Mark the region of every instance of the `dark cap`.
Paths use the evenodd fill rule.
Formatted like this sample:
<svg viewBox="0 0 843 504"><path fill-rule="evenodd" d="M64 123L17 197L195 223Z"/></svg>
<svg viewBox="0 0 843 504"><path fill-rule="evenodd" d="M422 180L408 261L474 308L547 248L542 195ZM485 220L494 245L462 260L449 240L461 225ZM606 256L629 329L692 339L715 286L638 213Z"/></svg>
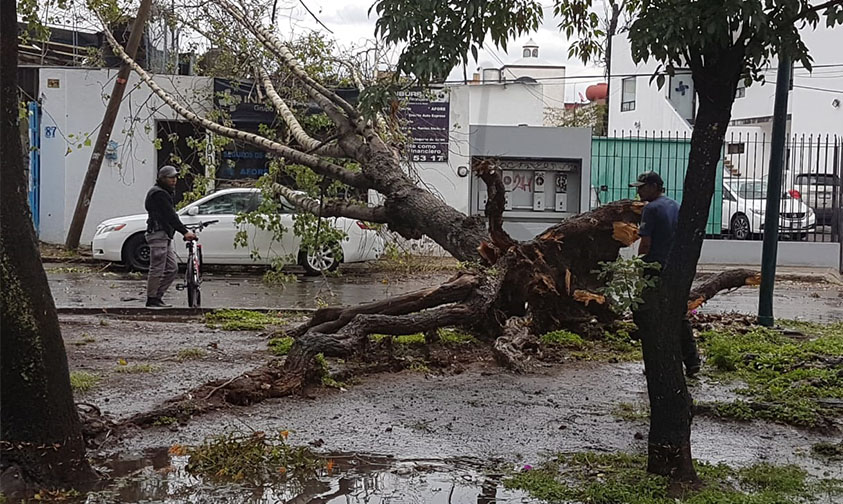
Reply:
<svg viewBox="0 0 843 504"><path fill-rule="evenodd" d="M638 187L646 185L651 184L655 185L660 188L664 186L664 182L660 175L653 171L649 171L643 173L638 176L637 181L629 184L630 187Z"/></svg>
<svg viewBox="0 0 843 504"><path fill-rule="evenodd" d="M178 170L171 165L165 165L158 170L158 179L170 177L178 176Z"/></svg>

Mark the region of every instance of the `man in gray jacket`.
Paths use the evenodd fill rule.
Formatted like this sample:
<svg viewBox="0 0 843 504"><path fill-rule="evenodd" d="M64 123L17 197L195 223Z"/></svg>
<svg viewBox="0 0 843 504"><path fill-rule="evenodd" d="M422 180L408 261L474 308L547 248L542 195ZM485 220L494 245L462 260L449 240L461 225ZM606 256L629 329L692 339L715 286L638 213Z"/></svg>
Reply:
<svg viewBox="0 0 843 504"><path fill-rule="evenodd" d="M184 241L197 239L195 234L187 229L180 219L175 209L174 192L178 175L177 169L169 164L159 169L156 184L148 191L145 201L145 208L148 212L147 229L145 237L150 249L150 265L148 277L146 306L153 308L163 308L173 306L164 303L162 299L164 294L176 278L178 271L177 260L172 239L176 230L184 236Z"/></svg>

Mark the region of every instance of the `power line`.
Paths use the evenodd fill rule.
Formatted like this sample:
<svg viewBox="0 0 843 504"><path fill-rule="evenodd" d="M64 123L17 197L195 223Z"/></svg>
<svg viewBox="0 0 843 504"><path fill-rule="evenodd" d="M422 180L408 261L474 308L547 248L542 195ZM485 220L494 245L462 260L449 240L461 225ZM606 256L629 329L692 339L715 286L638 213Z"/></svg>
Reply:
<svg viewBox="0 0 843 504"><path fill-rule="evenodd" d="M589 75L584 75L545 77L530 77L537 82L541 82L559 80L589 79L605 79L605 74L593 74ZM611 78L642 77L651 77L655 75L660 75L669 76L665 73L644 73L612 74ZM516 77L510 68L506 68L507 66L499 56L484 46L501 65L514 77ZM812 69L821 68L843 68L843 63L835 63L837 64L813 65ZM463 83L463 79L457 80L446 80L437 84L444 84ZM803 78L811 78L816 77L812 74L804 74L796 76ZM777 70L777 67L771 67L764 72ZM798 66L794 67L803 69L806 67ZM831 77L824 74L822 77ZM690 70L686 73L690 74Z"/></svg>

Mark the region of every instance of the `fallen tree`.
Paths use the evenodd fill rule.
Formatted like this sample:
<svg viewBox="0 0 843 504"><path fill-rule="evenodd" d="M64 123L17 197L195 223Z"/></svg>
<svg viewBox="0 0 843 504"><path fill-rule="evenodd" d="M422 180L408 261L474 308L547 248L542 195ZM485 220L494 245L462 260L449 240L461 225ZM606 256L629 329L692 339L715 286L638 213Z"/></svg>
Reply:
<svg viewBox="0 0 843 504"><path fill-rule="evenodd" d="M305 323L284 333L296 340L285 360L277 360L231 379L208 382L168 401L157 408L125 419L123 423L144 427L154 425L162 416L185 420L195 415L230 405L243 406L300 392L320 375L313 364L317 354L346 359L365 353L371 343L368 336L372 334L400 335L429 332L444 327L461 327L492 346L500 363L515 371L524 371L524 349L543 333L564 328L583 334L600 334L615 322L617 315L611 310L605 297L597 293L603 282L597 279L599 262L615 260L621 248L637 240L637 226L643 206L641 202L627 200L615 202L557 224L531 241L520 243L510 238L500 226L498 204L502 210L503 192L490 191L488 206L493 238L480 244L488 264L463 270L441 285L376 302L349 307L321 308ZM688 301L690 311L720 291L757 283L757 273L749 270L730 270L714 276L694 289ZM484 173L493 188L500 174Z"/></svg>
<svg viewBox="0 0 843 504"><path fill-rule="evenodd" d="M306 167L325 181L337 181L359 190L375 190L382 196L380 205L371 206L340 200L305 196L279 183L272 183L272 193L281 195L301 210L322 216L342 216L382 223L407 238L429 237L456 258L471 265L443 285L375 303L353 307L320 309L309 322L289 332L296 340L284 362L277 360L234 378L206 383L150 411L125 419L124 424L151 425L160 417L185 418L226 405L244 405L301 391L315 372L313 363L316 355L350 358L367 348L370 333L394 335L430 332L446 326L463 328L492 345L499 362L514 370L524 370L524 351L539 334L563 328L585 335L600 334L618 318L600 291L605 282L598 278L600 263L617 260L620 249L635 242L643 203L628 200L615 202L559 223L528 242L516 242L503 230L504 186L495 159L474 160L472 170L487 186L486 222L476 217L469 217L446 204L413 179L404 166L400 143L390 141L399 125L394 113L396 102L385 102L373 108L376 115L364 114L311 77L273 32L252 20L260 19L227 0L215 0L212 4L231 22L243 29L272 61L253 57L254 75L287 128L290 143L283 143L273 137L239 130L197 115L157 85L150 75L129 57L107 30L106 35L116 54L133 69L158 98L184 118L209 131L259 147L277 157ZM291 75L333 123L333 133L319 141L308 133L272 81L277 74ZM722 275L690 297L691 305L711 297L717 291L751 283L755 273L743 271ZM347 169L344 159L359 163L360 171Z"/></svg>

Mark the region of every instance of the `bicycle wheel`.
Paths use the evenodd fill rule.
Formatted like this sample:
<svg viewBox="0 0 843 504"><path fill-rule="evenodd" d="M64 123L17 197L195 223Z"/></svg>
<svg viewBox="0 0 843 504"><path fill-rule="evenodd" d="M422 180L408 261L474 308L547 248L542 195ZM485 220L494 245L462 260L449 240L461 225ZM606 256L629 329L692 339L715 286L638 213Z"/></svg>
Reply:
<svg viewBox="0 0 843 504"><path fill-rule="evenodd" d="M191 308L198 308L201 304L201 294L199 286L199 280L198 271L195 262L191 262L188 268L186 285L188 297L188 306Z"/></svg>

